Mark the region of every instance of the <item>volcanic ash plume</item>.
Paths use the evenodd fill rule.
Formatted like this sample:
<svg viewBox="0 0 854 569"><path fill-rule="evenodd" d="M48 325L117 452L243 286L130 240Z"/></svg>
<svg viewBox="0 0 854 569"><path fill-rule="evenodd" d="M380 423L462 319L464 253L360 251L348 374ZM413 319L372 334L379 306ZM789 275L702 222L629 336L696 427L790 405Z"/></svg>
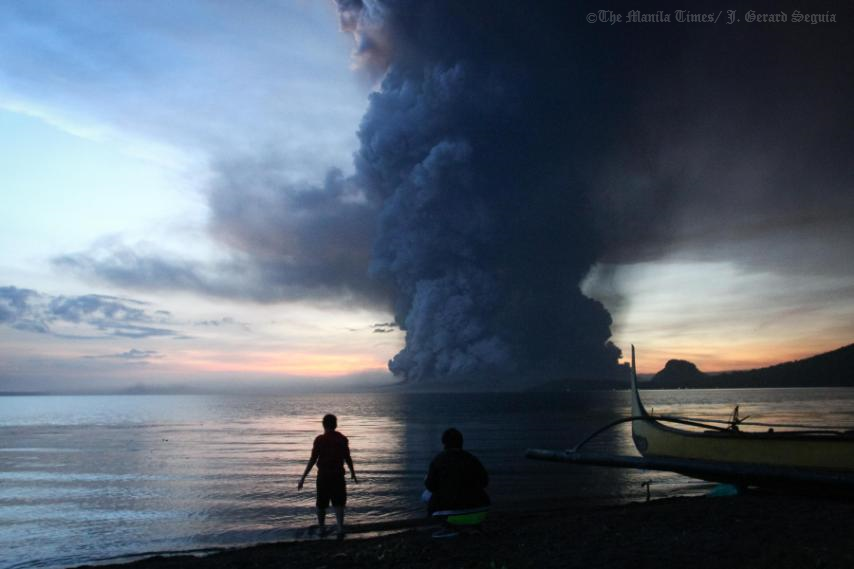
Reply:
<svg viewBox="0 0 854 569"><path fill-rule="evenodd" d="M361 123L356 179L379 209L379 226L371 264L372 276L392 286L395 320L406 333L406 347L389 362L391 371L409 380L573 376L600 377L614 374L619 351L609 342L611 318L603 306L580 293L579 283L599 254L591 226L583 165L596 143L588 116L590 105L603 105L590 85L575 82L581 72L567 63L567 53L585 43L581 36L563 42L562 13L545 6L532 16L521 3L449 2L412 3L339 1L343 21L357 36L363 21L367 27L361 38L383 36L386 73ZM359 56L371 52L360 45Z"/></svg>

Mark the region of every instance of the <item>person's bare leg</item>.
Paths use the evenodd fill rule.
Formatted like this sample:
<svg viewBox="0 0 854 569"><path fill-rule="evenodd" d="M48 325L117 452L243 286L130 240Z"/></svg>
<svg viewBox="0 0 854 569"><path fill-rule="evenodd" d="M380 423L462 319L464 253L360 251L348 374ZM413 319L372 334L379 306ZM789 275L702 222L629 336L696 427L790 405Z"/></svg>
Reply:
<svg viewBox="0 0 854 569"><path fill-rule="evenodd" d="M320 533L323 534L325 530L325 523L326 509L318 507L317 510L317 516L319 528Z"/></svg>
<svg viewBox="0 0 854 569"><path fill-rule="evenodd" d="M343 536L344 532L344 506L335 506L335 512L337 524L337 532L339 536Z"/></svg>

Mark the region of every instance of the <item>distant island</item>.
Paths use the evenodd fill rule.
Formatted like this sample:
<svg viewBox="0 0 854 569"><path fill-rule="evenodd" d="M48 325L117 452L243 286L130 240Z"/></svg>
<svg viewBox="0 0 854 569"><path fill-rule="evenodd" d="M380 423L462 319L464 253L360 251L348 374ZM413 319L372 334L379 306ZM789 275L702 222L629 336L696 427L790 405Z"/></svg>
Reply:
<svg viewBox="0 0 854 569"><path fill-rule="evenodd" d="M644 389L725 388L818 387L854 387L854 343L841 348L807 358L762 368L716 373L704 373L692 362L675 359L668 361L664 368L642 384ZM532 391L598 390L625 389L629 386L628 377L620 381L608 381L584 379L564 379L551 381L535 386Z"/></svg>

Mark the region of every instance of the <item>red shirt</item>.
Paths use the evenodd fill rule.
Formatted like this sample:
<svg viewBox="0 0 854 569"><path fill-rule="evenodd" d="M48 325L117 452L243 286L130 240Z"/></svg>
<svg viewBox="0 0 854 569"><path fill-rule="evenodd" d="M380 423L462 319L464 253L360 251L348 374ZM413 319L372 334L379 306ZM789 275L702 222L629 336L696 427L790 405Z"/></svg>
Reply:
<svg viewBox="0 0 854 569"><path fill-rule="evenodd" d="M346 459L350 458L349 446L347 437L336 431L330 431L318 436L314 441L311 458L317 462L319 473L324 474L337 474L344 475L344 463Z"/></svg>

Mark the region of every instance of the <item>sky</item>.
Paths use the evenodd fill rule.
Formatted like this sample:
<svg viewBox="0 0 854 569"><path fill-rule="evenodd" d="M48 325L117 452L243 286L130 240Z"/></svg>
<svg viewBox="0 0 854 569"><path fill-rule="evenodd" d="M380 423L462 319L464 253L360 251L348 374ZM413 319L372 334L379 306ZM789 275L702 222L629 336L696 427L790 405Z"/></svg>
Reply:
<svg viewBox="0 0 854 569"><path fill-rule="evenodd" d="M850 18L841 12L837 23L754 27L650 28L588 24L582 7L545 2L539 7L429 1L414 9L394 0L224 2L220 1L0 1L0 391L97 391L139 386L244 391L498 377L523 382L609 373L632 343L639 347L640 372L656 372L672 357L693 360L704 372L757 367L825 351L854 342L854 211Z"/></svg>
<svg viewBox="0 0 854 569"><path fill-rule="evenodd" d="M399 333L374 333L389 315L375 308L325 302L256 302L232 295L155 290L142 283L115 284L66 269L56 259L78 253L143 255L147 252L213 267L231 262L235 252L211 235L209 193L225 164L249 161L276 161L277 174L291 183L309 183L324 177L331 166L350 171L356 131L371 86L351 70L352 39L340 31L334 6L319 1L231 5L227 3L3 2L0 6L0 169L3 173L0 243L1 307L15 309L16 298L29 294L24 310L1 320L0 390L109 389L113 386L250 382L268 386L343 375L387 379L386 361L400 343Z"/></svg>

